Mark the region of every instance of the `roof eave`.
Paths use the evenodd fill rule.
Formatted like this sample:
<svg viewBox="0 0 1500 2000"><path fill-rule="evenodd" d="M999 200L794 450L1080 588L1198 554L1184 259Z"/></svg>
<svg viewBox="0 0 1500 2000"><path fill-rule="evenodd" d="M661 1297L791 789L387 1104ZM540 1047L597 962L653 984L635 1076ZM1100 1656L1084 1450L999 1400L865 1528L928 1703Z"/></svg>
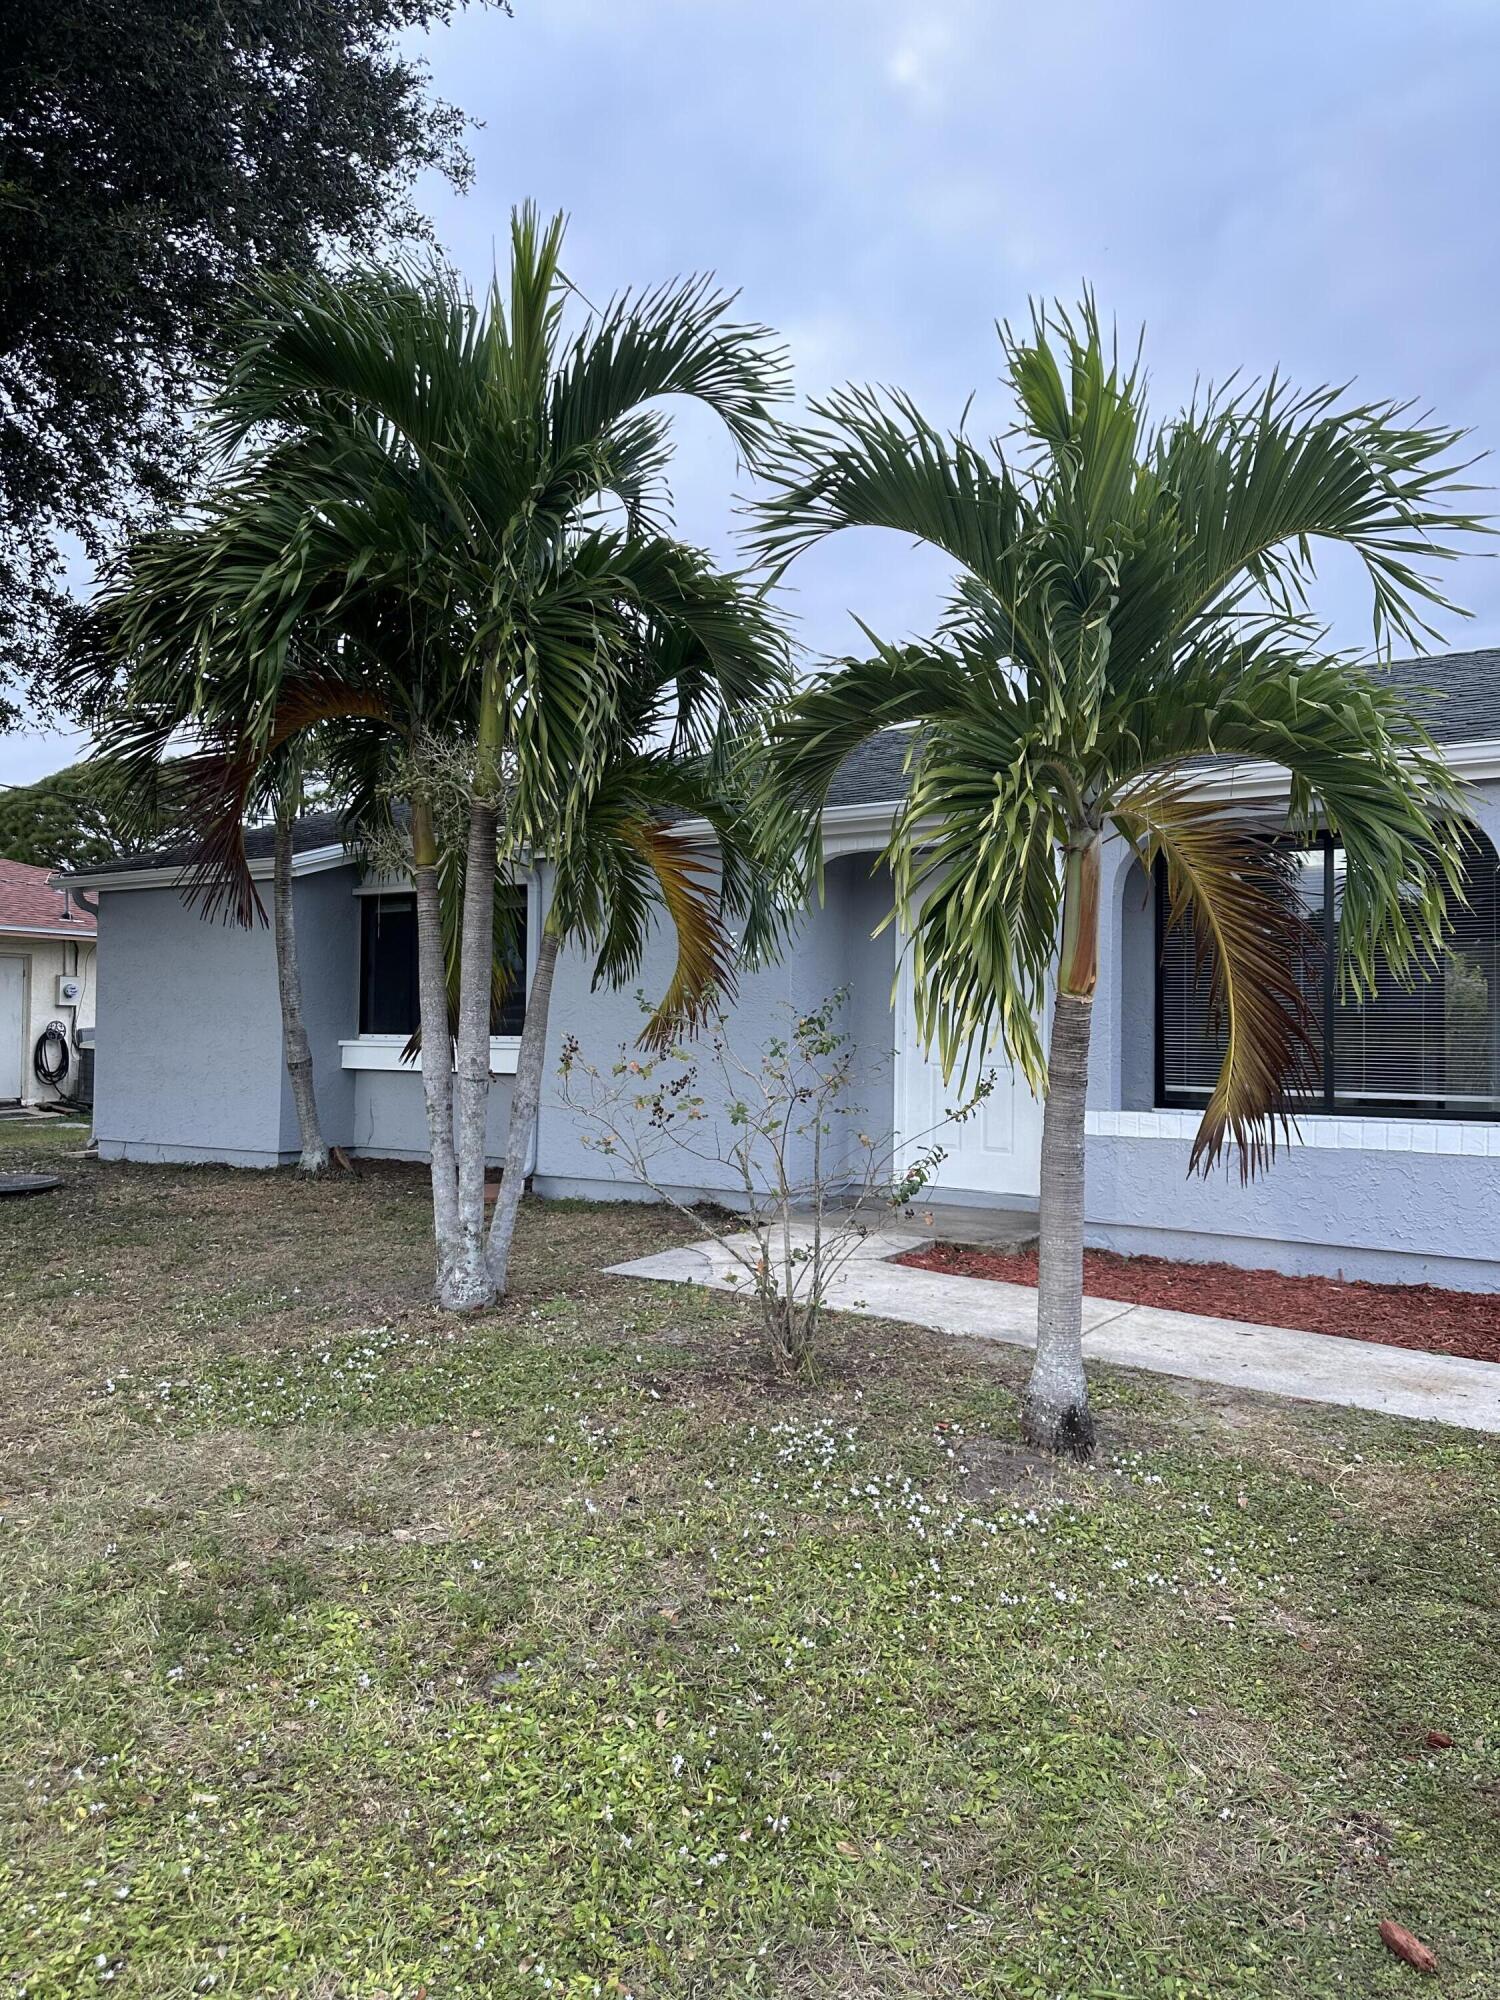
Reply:
<svg viewBox="0 0 1500 2000"><path fill-rule="evenodd" d="M38 926L10 923L0 917L0 937L24 937L36 939L47 939L72 940L78 942L95 942L97 934L95 928L61 921L55 924Z"/></svg>
<svg viewBox="0 0 1500 2000"><path fill-rule="evenodd" d="M70 874L60 872L49 877L48 886L63 891L99 891L138 888L185 887L193 880L194 870L189 866L174 863L147 867ZM343 843L332 843L293 855L292 871L294 878L318 873L350 863L354 856ZM247 864L250 877L257 881L269 880L273 874L274 856L258 857Z"/></svg>
<svg viewBox="0 0 1500 2000"><path fill-rule="evenodd" d="M897 799L827 807L822 816L825 856L861 852L884 847L903 801ZM1269 800L1285 795L1290 785L1285 768L1268 762L1247 761L1189 774L1192 788L1204 796L1243 801ZM107 891L187 886L193 870L174 864L136 869L51 875L48 886L61 890ZM1500 737L1437 746L1457 776L1470 783L1500 780ZM342 843L331 843L293 856L293 877L307 876L352 863L355 854ZM712 827L705 819L679 821L676 831L690 838L712 838ZM267 855L249 863L249 875L258 882L270 879L274 859Z"/></svg>

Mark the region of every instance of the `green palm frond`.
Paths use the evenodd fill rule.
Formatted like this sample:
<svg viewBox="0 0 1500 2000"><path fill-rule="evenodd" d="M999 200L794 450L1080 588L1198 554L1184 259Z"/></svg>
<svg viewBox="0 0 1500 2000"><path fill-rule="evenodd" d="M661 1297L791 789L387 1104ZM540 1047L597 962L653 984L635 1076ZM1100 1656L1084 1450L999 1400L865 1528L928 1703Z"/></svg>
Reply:
<svg viewBox="0 0 1500 2000"><path fill-rule="evenodd" d="M911 786L889 849L902 919L911 933L919 1028L949 1069L995 1034L1038 1087L1044 1070L1036 1023L1059 933L1089 926L1098 840L1112 826L1165 861L1179 899L1217 898L1206 924L1233 1045L1194 1164L1208 1167L1231 1142L1249 1171L1273 1137L1287 1066L1296 1067L1295 1010L1277 854L1186 800L1189 767L1212 758L1265 759L1287 771L1292 831L1328 830L1346 854L1339 975L1355 988L1372 984L1377 964L1413 978L1442 939L1448 903L1460 890L1460 791L1405 699L1374 670L1327 652L1307 605L1320 544L1351 549L1370 578L1377 647L1422 637L1443 600L1434 576L1482 524L1466 507L1460 436L1391 403L1360 402L1333 388L1300 395L1280 384L1205 394L1164 425L1151 421L1139 351L1123 358L1089 297L1077 312L1042 308L1001 342L1018 424L986 448L933 426L900 394L848 388L818 404L808 425L785 433L754 528L757 552L781 564L843 527L884 527L932 545L959 567L931 643L873 646L867 661L835 663L778 721L772 742L786 820L810 825L844 756L883 726L912 725ZM1092 948L1063 966L1069 992L1087 997Z"/></svg>
<svg viewBox="0 0 1500 2000"><path fill-rule="evenodd" d="M1325 387L1301 394L1274 375L1266 385L1208 397L1159 436L1153 470L1162 487L1172 494L1184 553L1180 616L1197 624L1221 615L1250 591L1262 595L1285 617L1305 613L1318 541L1339 542L1357 554L1370 580L1376 645L1397 639L1416 648L1438 636L1426 613L1455 610L1437 586L1435 571L1459 553L1451 537L1482 531L1483 521L1454 502L1475 490L1464 477L1469 466L1455 456L1466 434L1415 417L1412 404L1350 401L1343 390Z"/></svg>
<svg viewBox="0 0 1500 2000"><path fill-rule="evenodd" d="M812 423L785 431L763 472L771 494L758 510L752 546L759 557L783 566L831 532L856 526L891 528L933 545L978 575L988 575L1027 534L1030 524L1026 495L1004 465L996 466L961 434L946 436L930 426L904 394L851 387L812 405Z"/></svg>
<svg viewBox="0 0 1500 2000"><path fill-rule="evenodd" d="M700 277L665 285L643 295L620 294L585 324L559 362L550 391L550 421L554 447L560 456L595 438L614 439L645 402L682 394L703 403L718 415L747 459L756 463L771 437L771 409L789 395L785 352L764 325L730 322L733 295L719 291L710 277Z"/></svg>
<svg viewBox="0 0 1500 2000"><path fill-rule="evenodd" d="M513 216L509 275L482 302L437 262L275 277L254 298L209 416L224 461L212 495L188 524L135 545L105 588L103 609L124 674L123 704L144 719L129 754L142 766L181 728L200 739L204 891L252 917L233 824L296 728L332 726L308 677L310 660L343 702L327 761L357 813L379 813L385 770L403 768L418 741L477 742L484 783L505 772L510 847L560 855L584 824L613 759L665 726L680 752L702 754L728 718L747 717L787 686L787 647L763 594L661 531L657 504L668 439L658 398L688 395L712 409L744 452L760 449L785 380L781 357L762 328L732 322L729 297L701 279L618 300L566 331L574 295L560 269L564 224L524 207Z"/></svg>
<svg viewBox="0 0 1500 2000"><path fill-rule="evenodd" d="M914 768L910 791L889 852L898 904L912 933L914 1000L919 1033L938 1053L945 1075L969 1076L996 1037L1036 1091L1044 1085L1046 1065L1037 1028L1056 949L1062 908L1060 851L1067 813L1045 771L1036 769L1025 748L1000 772L990 762L991 733L981 715L959 712L932 718Z"/></svg>

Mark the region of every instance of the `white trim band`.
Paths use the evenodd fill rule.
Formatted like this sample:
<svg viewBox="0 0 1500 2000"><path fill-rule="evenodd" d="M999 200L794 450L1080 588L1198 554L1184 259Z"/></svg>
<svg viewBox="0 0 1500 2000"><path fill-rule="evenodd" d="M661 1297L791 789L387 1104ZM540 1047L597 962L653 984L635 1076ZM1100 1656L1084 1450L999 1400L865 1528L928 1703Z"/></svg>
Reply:
<svg viewBox="0 0 1500 2000"><path fill-rule="evenodd" d="M401 1054L410 1038L402 1034L386 1035L370 1034L340 1041L341 1065L346 1070L399 1071L416 1078L420 1076L420 1059L404 1062ZM517 1069L520 1037L492 1037L490 1043L490 1070L492 1075L514 1075Z"/></svg>
<svg viewBox="0 0 1500 2000"><path fill-rule="evenodd" d="M178 864L151 866L93 874L83 871L73 875L61 870L49 877L47 886L59 890L107 891L144 888L187 888L193 884L194 868ZM294 853L292 868L294 879L346 865L352 857L341 843ZM247 862L247 873L256 882L270 881L274 868L274 856L263 856Z"/></svg>
<svg viewBox="0 0 1500 2000"><path fill-rule="evenodd" d="M1395 1118L1310 1115L1298 1119L1285 1143L1332 1150L1457 1155L1500 1159L1500 1124L1456 1120L1426 1121ZM1191 1142L1200 1125L1200 1114L1191 1110L1160 1109L1149 1111L1088 1111L1085 1128L1090 1136Z"/></svg>

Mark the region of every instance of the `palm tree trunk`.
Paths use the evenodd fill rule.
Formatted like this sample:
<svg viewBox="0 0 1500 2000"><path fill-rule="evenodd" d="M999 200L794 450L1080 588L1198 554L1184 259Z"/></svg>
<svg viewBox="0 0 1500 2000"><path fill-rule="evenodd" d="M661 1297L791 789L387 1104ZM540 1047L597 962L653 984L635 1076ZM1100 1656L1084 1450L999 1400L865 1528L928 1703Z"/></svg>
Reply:
<svg viewBox="0 0 1500 2000"><path fill-rule="evenodd" d="M1066 859L1063 943L1050 1041L1041 1156L1039 1260L1036 1358L1023 1400L1022 1429L1027 1441L1047 1451L1085 1458L1092 1454L1096 1438L1082 1356L1083 1251L1085 1176L1085 1123L1089 1054L1097 963L1099 861L1097 833L1068 848Z"/></svg>
<svg viewBox="0 0 1500 2000"><path fill-rule="evenodd" d="M456 1307L461 1301L461 1255L454 1135L453 1059L436 845L431 814L425 801L411 801L413 864L417 916L421 1066L428 1123L436 1260L435 1296L441 1306Z"/></svg>
<svg viewBox="0 0 1500 2000"><path fill-rule="evenodd" d="M476 796L471 806L464 883L456 1057L457 1083L456 1147L461 1309L474 1310L492 1302L495 1292L486 1264L484 1203L487 1111L491 1084L490 1033L494 951L494 911L497 815L493 806Z"/></svg>
<svg viewBox="0 0 1500 2000"><path fill-rule="evenodd" d="M292 867L293 822L290 814L277 814L273 870L273 921L279 995L286 1065L299 1128L301 1173L319 1176L329 1168L329 1154L322 1135L315 1094L312 1053L303 1018L300 973L296 949Z"/></svg>
<svg viewBox="0 0 1500 2000"><path fill-rule="evenodd" d="M492 1283L501 1296L507 1290L509 1260L523 1191L528 1155L539 1114L548 1019L555 969L561 941L550 928L544 928L539 942L537 960L528 995L509 1116L502 1182L497 1196L488 1247L488 1266Z"/></svg>

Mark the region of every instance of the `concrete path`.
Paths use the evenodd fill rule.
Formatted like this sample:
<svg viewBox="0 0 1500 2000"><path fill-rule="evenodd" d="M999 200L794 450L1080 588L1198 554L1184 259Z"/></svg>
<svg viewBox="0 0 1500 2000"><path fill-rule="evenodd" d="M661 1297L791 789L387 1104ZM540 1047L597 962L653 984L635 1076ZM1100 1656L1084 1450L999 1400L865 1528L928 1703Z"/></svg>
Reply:
<svg viewBox="0 0 1500 2000"><path fill-rule="evenodd" d="M1245 1389L1500 1432L1500 1365L1312 1333L1089 1298L1084 1301L1084 1352L1088 1359ZM934 1273L890 1263L889 1258L929 1239L895 1227L866 1237L830 1285L827 1302L836 1309L922 1325L945 1333L1035 1346L1036 1293L1028 1287ZM612 1274L744 1291L743 1273L721 1247L708 1241L610 1267Z"/></svg>

